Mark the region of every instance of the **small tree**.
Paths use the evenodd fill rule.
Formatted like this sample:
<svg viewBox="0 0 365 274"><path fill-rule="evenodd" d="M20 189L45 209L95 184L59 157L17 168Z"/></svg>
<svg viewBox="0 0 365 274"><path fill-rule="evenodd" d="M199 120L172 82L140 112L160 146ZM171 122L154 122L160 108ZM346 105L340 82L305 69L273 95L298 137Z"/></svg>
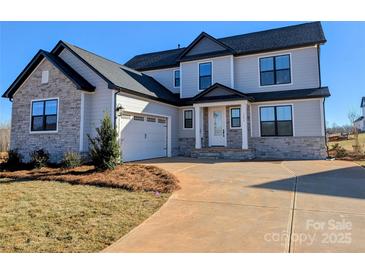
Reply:
<svg viewBox="0 0 365 274"><path fill-rule="evenodd" d="M360 152L360 147L358 133L358 129L355 124L355 122L358 118L359 116L357 112L353 109L351 110L350 110L348 114L348 118L351 124L353 133L354 135L354 140L353 149L355 154L359 154Z"/></svg>
<svg viewBox="0 0 365 274"><path fill-rule="evenodd" d="M101 170L110 169L115 169L116 165L120 163L120 148L117 139L117 132L112 126L112 122L110 116L105 112L100 128L96 128L97 135L95 138L91 138L89 134L88 136L90 143L90 155L94 165L98 169L103 169Z"/></svg>

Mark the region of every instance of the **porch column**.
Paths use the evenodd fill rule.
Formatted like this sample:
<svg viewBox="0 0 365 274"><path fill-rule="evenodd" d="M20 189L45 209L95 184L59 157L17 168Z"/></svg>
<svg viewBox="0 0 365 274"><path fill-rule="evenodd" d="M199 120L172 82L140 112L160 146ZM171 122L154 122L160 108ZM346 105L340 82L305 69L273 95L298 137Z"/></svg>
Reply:
<svg viewBox="0 0 365 274"><path fill-rule="evenodd" d="M247 122L248 124L247 115L247 101L243 101L241 104L241 120L242 138L242 149L248 149L248 129Z"/></svg>
<svg viewBox="0 0 365 274"><path fill-rule="evenodd" d="M195 147L196 149L200 149L201 147L201 143L200 126L200 107L196 106L194 106L194 110L195 126Z"/></svg>

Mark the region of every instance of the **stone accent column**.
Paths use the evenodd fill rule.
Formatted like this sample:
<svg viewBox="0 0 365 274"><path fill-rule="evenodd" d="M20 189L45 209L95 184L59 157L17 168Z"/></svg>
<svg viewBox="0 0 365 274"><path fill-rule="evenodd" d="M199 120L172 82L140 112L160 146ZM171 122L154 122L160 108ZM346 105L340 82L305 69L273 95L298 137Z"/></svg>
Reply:
<svg viewBox="0 0 365 274"><path fill-rule="evenodd" d="M196 106L194 106L194 110L195 126L195 147L196 149L200 149L201 147L201 142L200 125L200 107Z"/></svg>
<svg viewBox="0 0 365 274"><path fill-rule="evenodd" d="M241 119L242 137L242 149L248 149L248 136L247 121L248 123L247 116L247 101L243 101L240 106L241 106Z"/></svg>

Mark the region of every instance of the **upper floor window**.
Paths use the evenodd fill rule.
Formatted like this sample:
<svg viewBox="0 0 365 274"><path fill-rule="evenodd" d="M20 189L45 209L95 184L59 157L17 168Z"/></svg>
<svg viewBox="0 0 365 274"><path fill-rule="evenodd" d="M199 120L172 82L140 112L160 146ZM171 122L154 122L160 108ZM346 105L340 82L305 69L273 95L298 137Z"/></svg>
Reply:
<svg viewBox="0 0 365 274"><path fill-rule="evenodd" d="M259 58L260 66L260 86L273 85L286 84L291 83L290 60L290 54L284 55L271 57Z"/></svg>
<svg viewBox="0 0 365 274"><path fill-rule="evenodd" d="M184 129L192 129L193 127L193 110L191 109L187 110L184 110Z"/></svg>
<svg viewBox="0 0 365 274"><path fill-rule="evenodd" d="M31 123L31 131L57 131L58 99L52 99L50 100L38 100L32 102Z"/></svg>
<svg viewBox="0 0 365 274"><path fill-rule="evenodd" d="M203 90L211 86L212 82L212 63L210 62L206 62L208 63L200 63L199 66L199 90Z"/></svg>
<svg viewBox="0 0 365 274"><path fill-rule="evenodd" d="M241 119L240 108L238 107L233 107L230 109L231 123L231 128L240 128L241 126Z"/></svg>
<svg viewBox="0 0 365 274"><path fill-rule="evenodd" d="M260 107L260 124L261 136L265 137L266 136L293 136L292 113L292 106L276 106Z"/></svg>
<svg viewBox="0 0 365 274"><path fill-rule="evenodd" d="M175 70L174 73L174 87L180 87L180 70Z"/></svg>

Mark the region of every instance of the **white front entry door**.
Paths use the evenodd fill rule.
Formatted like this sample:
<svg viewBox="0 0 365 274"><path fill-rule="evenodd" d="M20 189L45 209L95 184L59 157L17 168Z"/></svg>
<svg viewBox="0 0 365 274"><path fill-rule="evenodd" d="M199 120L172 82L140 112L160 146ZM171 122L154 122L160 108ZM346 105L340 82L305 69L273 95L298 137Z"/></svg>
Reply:
<svg viewBox="0 0 365 274"><path fill-rule="evenodd" d="M162 157L167 157L167 119L165 118L146 115L138 114L132 114L120 117L120 128L121 152L123 161L131 161L148 159Z"/></svg>
<svg viewBox="0 0 365 274"><path fill-rule="evenodd" d="M212 146L226 146L226 116L225 107L212 107L214 108L209 108L209 145Z"/></svg>

